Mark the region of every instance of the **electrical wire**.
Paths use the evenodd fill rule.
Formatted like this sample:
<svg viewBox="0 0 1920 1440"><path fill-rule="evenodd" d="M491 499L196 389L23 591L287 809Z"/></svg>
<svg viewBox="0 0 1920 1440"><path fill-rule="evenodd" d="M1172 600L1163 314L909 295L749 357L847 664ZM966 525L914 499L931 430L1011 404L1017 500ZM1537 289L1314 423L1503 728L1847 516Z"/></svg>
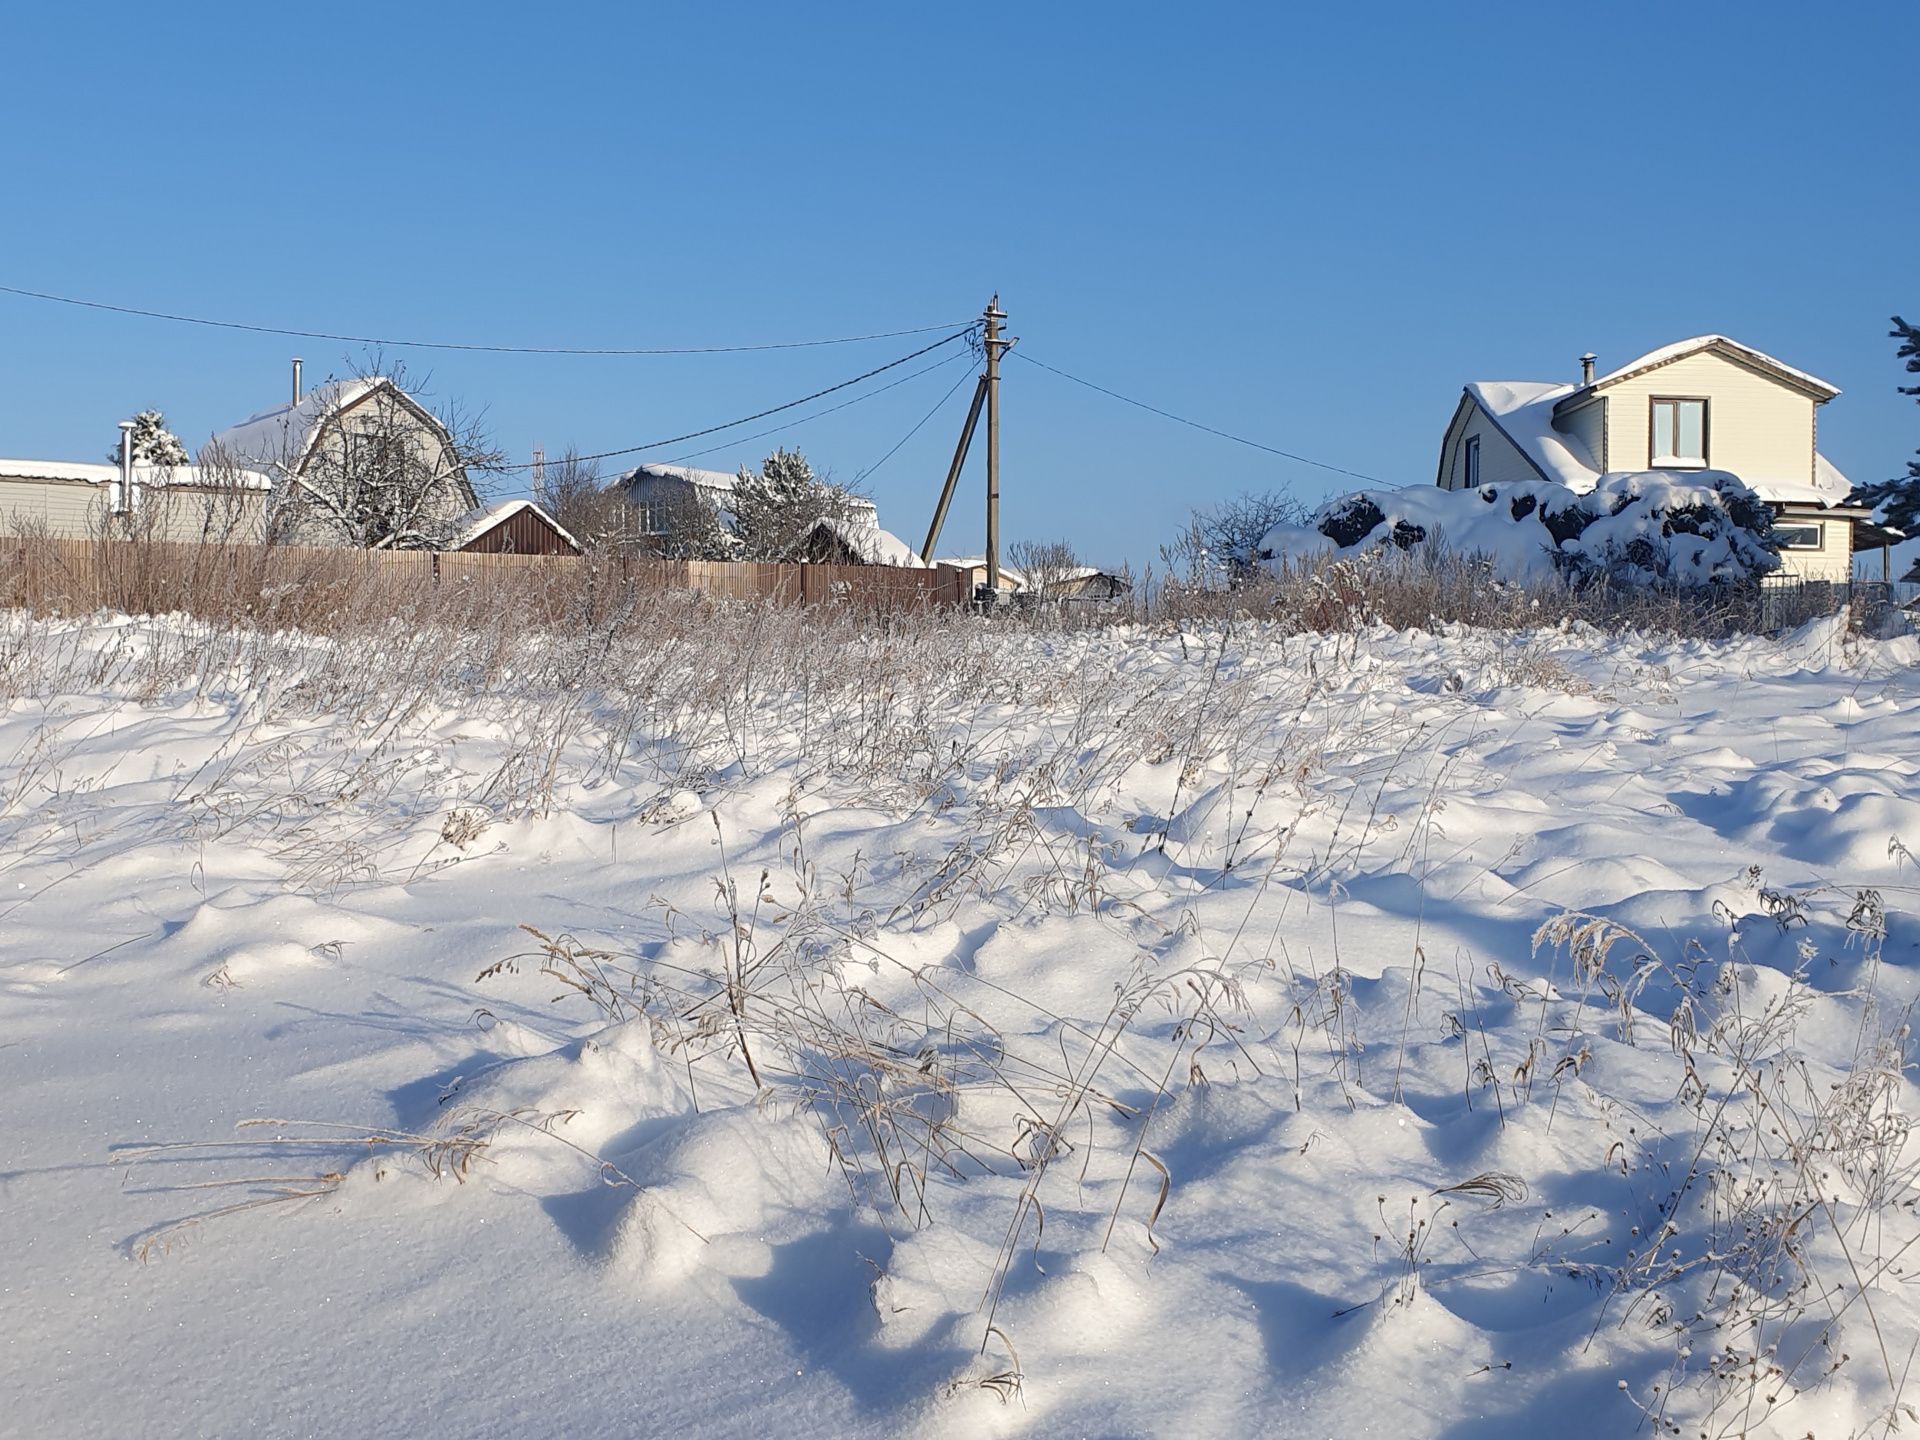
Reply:
<svg viewBox="0 0 1920 1440"><path fill-rule="evenodd" d="M1368 474L1281 449L1181 416L1074 375L1037 359L1025 351L1016 349L1009 352L1014 356L1079 385L1180 424L1295 462L1383 486L1389 482Z"/></svg>
<svg viewBox="0 0 1920 1440"><path fill-rule="evenodd" d="M858 384L973 334L975 327L968 326L902 357L806 396L733 420L652 442L571 457L581 463L644 453L727 430L795 408ZM533 469L540 461L498 467L501 473ZM857 399L870 398L888 387L881 388ZM729 444L754 437L740 437Z"/></svg>
<svg viewBox="0 0 1920 1440"><path fill-rule="evenodd" d="M615 357L692 355L772 351L846 344L934 332L967 322L954 322L855 335L804 340L747 344L675 347L546 347L454 342L351 335L262 325L171 313L56 294L1 284L0 293L101 311L191 325L289 337L398 348L527 355Z"/></svg>
<svg viewBox="0 0 1920 1440"><path fill-rule="evenodd" d="M863 480L877 471L883 465L941 410L970 376L962 375L922 418L876 462L857 473L856 481Z"/></svg>
<svg viewBox="0 0 1920 1440"><path fill-rule="evenodd" d="M966 355L954 355L919 369L875 389L810 414L798 417L790 422L747 435L733 438L722 444L686 454L664 463L676 465L761 438L782 433L813 420L863 402L922 376L971 358Z"/></svg>

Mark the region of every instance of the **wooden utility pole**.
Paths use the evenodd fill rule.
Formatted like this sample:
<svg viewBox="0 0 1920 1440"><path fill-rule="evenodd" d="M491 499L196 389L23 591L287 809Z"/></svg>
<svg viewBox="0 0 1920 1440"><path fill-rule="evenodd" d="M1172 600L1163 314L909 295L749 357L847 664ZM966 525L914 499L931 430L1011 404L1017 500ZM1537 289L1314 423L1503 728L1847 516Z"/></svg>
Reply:
<svg viewBox="0 0 1920 1440"><path fill-rule="evenodd" d="M1000 324L1007 316L998 308L998 297L995 293L984 314L985 384L988 434L987 439L986 584L996 595L1000 587L999 537L999 364L1002 352L1013 343L1000 340Z"/></svg>
<svg viewBox="0 0 1920 1440"><path fill-rule="evenodd" d="M984 374L978 378L968 415L962 430L921 554L928 565L933 564L938 540L954 494L959 476L966 460L986 395L986 380Z"/></svg>
<svg viewBox="0 0 1920 1440"><path fill-rule="evenodd" d="M998 388L1000 359L1017 341L1000 337L1000 323L1006 319L995 295L983 314L983 339L986 363L980 377L921 552L927 563L932 563L938 540L983 408L988 416L988 457L986 565L988 588L998 591L1000 578L998 531L999 478L998 454Z"/></svg>

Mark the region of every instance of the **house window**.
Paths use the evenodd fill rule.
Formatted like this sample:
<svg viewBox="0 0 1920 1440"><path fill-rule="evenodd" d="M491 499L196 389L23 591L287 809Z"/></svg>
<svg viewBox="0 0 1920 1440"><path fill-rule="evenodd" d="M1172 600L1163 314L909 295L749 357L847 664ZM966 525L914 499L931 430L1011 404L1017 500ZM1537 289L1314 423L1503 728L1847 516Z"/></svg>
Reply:
<svg viewBox="0 0 1920 1440"><path fill-rule="evenodd" d="M1480 486L1480 436L1469 436L1465 443L1462 473L1463 477L1462 488L1475 489Z"/></svg>
<svg viewBox="0 0 1920 1440"><path fill-rule="evenodd" d="M1707 462L1707 401L1703 399L1671 398L1656 398L1652 400L1650 464L1655 467L1704 467Z"/></svg>
<svg viewBox="0 0 1920 1440"><path fill-rule="evenodd" d="M388 437L379 431L363 431L349 430L347 434L347 469L350 476L365 483L383 479L388 466L387 459Z"/></svg>
<svg viewBox="0 0 1920 1440"><path fill-rule="evenodd" d="M1773 528L1773 535L1780 548L1791 550L1817 550L1823 547L1823 526L1817 522L1795 522L1786 524L1776 524Z"/></svg>

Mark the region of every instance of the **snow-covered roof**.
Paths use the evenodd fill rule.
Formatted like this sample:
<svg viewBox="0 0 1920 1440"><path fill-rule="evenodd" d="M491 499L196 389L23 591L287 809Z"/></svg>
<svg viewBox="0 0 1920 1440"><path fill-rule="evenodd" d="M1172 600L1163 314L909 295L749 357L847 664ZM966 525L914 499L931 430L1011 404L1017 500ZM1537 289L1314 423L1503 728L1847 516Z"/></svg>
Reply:
<svg viewBox="0 0 1920 1440"><path fill-rule="evenodd" d="M1827 508L1843 505L1853 488L1847 477L1823 455L1816 452L1813 480L1742 477L1751 488L1767 501L1782 504L1812 504Z"/></svg>
<svg viewBox="0 0 1920 1440"><path fill-rule="evenodd" d="M850 522L824 516L814 528L828 530L867 564L924 568L925 563L920 556L908 543L877 525L857 520Z"/></svg>
<svg viewBox="0 0 1920 1440"><path fill-rule="evenodd" d="M266 468L282 467L298 471L304 464L327 418L359 401L379 387L393 383L383 376L328 381L314 387L299 402L284 404L261 411L211 437L208 446L218 446L225 454L249 465Z"/></svg>
<svg viewBox="0 0 1920 1440"><path fill-rule="evenodd" d="M519 498L478 506L457 520L449 545L450 549L461 549L490 530L525 510L535 511L563 538L576 550L582 549L579 543L552 515L530 499Z"/></svg>
<svg viewBox="0 0 1920 1440"><path fill-rule="evenodd" d="M625 486L643 479L663 479L681 481L717 494L731 494L736 478L735 473L660 463L644 463L634 467L621 476L616 483Z"/></svg>
<svg viewBox="0 0 1920 1440"><path fill-rule="evenodd" d="M707 493L709 499L724 507L736 484L737 472L716 471L681 465L649 462L635 466L617 479L615 485L625 487L647 479L681 481ZM847 494L844 502L854 510L873 514L877 513L873 502L861 496Z"/></svg>
<svg viewBox="0 0 1920 1440"><path fill-rule="evenodd" d="M252 470L191 465L164 467L141 463L132 467L135 484L148 488L181 487L232 487L253 490L272 489L272 480L266 475ZM79 482L97 485L110 485L120 477L120 467L114 464L13 459L0 459L0 480L29 480Z"/></svg>
<svg viewBox="0 0 1920 1440"><path fill-rule="evenodd" d="M1578 439L1554 428L1552 423L1555 405L1575 390L1573 385L1517 381L1469 383L1465 391L1545 478L1578 489L1590 489L1601 472Z"/></svg>
<svg viewBox="0 0 1920 1440"><path fill-rule="evenodd" d="M1765 353L1720 334L1709 334L1675 342L1658 348L1599 378L1589 387L1568 387L1570 393L1576 389L1598 390L1671 362L1708 349L1720 349L1731 352L1751 365L1772 372L1778 377L1814 393L1823 400L1840 394L1838 387Z"/></svg>
<svg viewBox="0 0 1920 1440"><path fill-rule="evenodd" d="M1555 414L1571 396L1582 396L1612 380L1650 367L1644 358L1592 387L1525 381L1473 382L1464 387L1466 396L1486 414L1545 479L1560 483L1581 494L1593 490L1603 474L1578 437L1554 427ZM1738 477L1765 501L1776 504L1815 504L1826 508L1841 505L1852 488L1846 477L1823 456L1816 454L1813 480L1745 473ZM1726 339L1711 335L1652 352L1658 364Z"/></svg>

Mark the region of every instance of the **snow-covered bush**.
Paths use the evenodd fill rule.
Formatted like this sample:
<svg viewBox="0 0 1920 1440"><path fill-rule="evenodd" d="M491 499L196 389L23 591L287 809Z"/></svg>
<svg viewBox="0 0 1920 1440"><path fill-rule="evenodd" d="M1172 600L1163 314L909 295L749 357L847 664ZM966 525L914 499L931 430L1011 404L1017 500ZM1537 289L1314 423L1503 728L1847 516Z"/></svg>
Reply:
<svg viewBox="0 0 1920 1440"><path fill-rule="evenodd" d="M1326 503L1305 525L1281 525L1269 532L1260 549L1266 560L1295 561L1334 553L1392 546L1404 551L1482 557L1500 577L1519 581L1562 578L1579 585L1600 578L1623 584L1687 589L1736 583L1769 573L1778 567L1770 509L1736 476L1715 470L1685 473L1651 471L1610 473L1586 494L1549 482L1491 484L1461 492L1429 487L1355 492Z"/></svg>

